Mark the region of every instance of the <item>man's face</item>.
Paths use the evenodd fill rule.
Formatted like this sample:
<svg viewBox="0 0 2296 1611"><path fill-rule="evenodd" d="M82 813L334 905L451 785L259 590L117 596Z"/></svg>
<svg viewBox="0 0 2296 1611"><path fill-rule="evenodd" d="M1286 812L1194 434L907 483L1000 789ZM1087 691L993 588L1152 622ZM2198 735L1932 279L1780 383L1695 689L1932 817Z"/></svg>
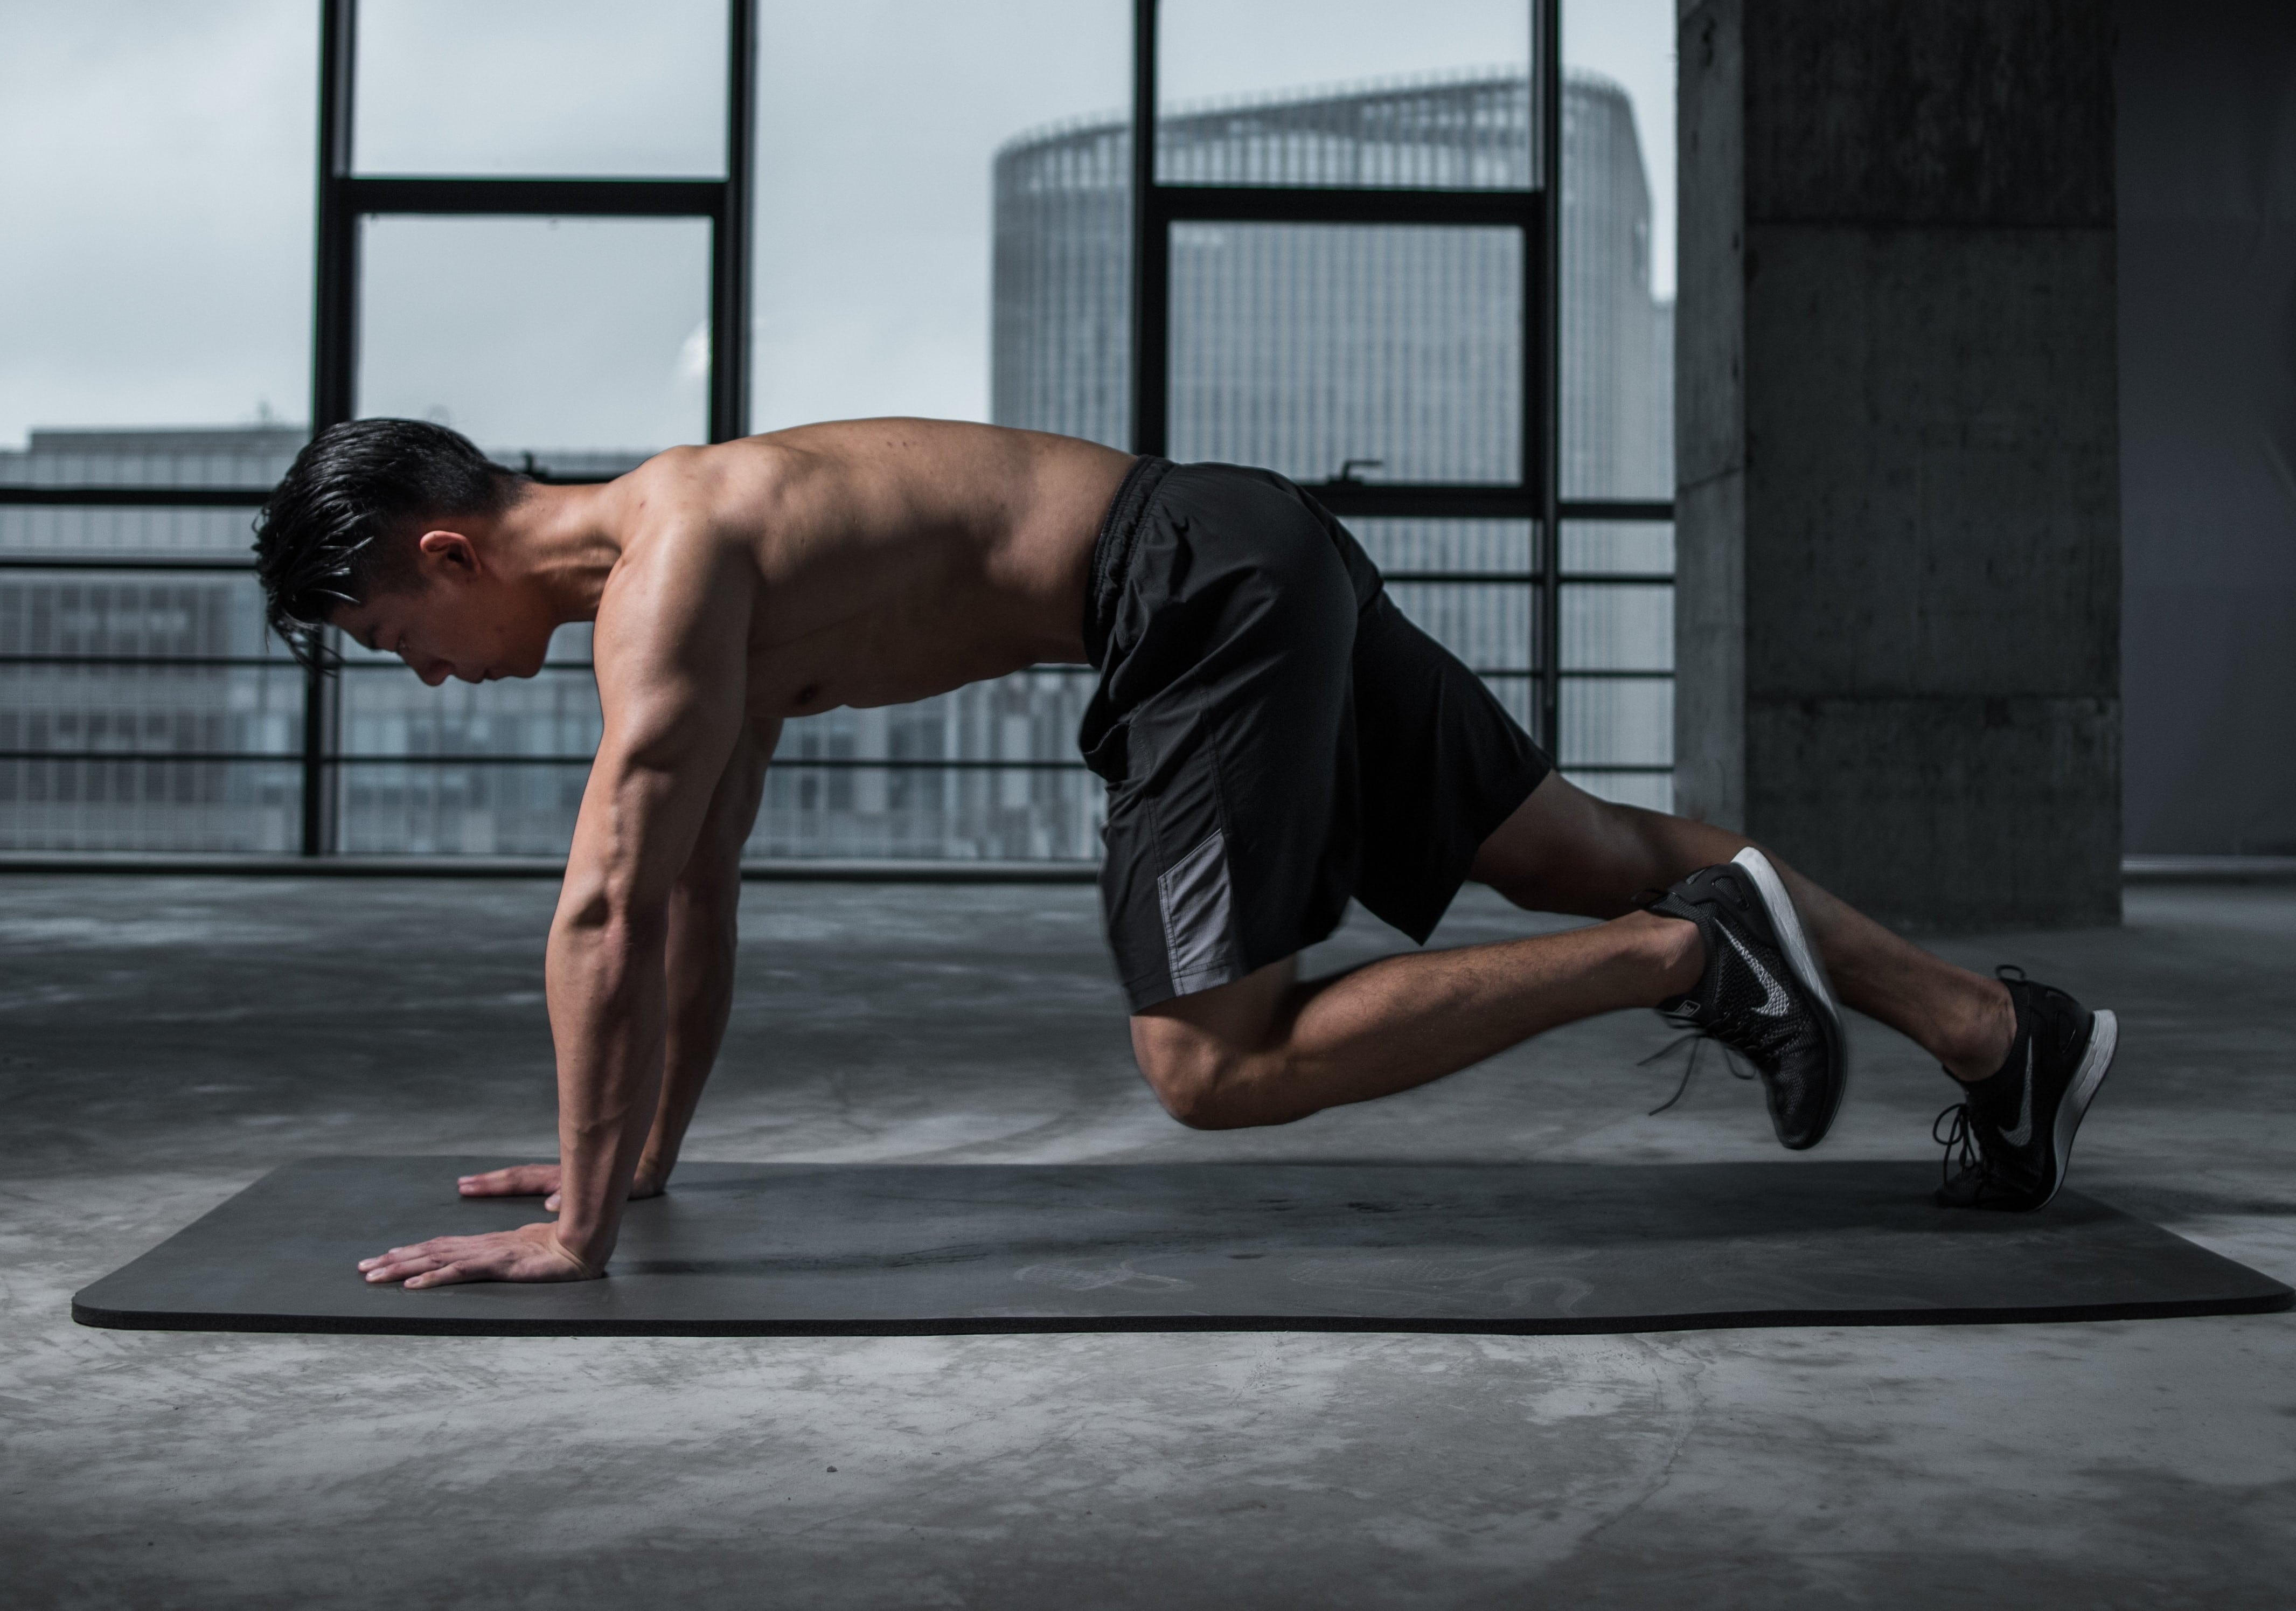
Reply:
<svg viewBox="0 0 2296 1611"><path fill-rule="evenodd" d="M503 677L534 677L546 655L554 623L526 597L470 554L466 544L461 552L422 555L415 584L334 612L332 624L373 651L398 653L426 684L436 686L451 678L476 684Z"/></svg>

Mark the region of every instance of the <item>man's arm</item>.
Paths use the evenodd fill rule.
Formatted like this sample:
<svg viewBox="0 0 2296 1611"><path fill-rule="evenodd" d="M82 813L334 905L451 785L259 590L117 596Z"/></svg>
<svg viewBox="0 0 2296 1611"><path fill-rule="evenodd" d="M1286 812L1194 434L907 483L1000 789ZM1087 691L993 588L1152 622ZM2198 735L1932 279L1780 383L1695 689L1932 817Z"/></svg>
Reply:
<svg viewBox="0 0 2296 1611"><path fill-rule="evenodd" d="M756 820L767 769L783 725L778 719L747 725L722 777L692 855L673 892L667 962L669 1011L663 1089L634 1181L633 1196L651 1195L666 1186L719 1050L730 1013L737 928L742 852Z"/></svg>
<svg viewBox="0 0 2296 1611"><path fill-rule="evenodd" d="M594 648L605 728L583 801L546 958L547 997L559 1069L561 1219L480 1237L439 1238L361 1262L370 1281L405 1280L411 1287L474 1279L548 1280L601 1275L617 1238L623 1207L661 1102L668 1000L665 977L677 884L697 849L720 782L745 735L747 639L756 576L744 554L703 538L675 546L660 538L646 565L614 580L598 619Z"/></svg>
<svg viewBox="0 0 2296 1611"><path fill-rule="evenodd" d="M667 954L668 1010L662 1094L628 1195L634 1199L653 1196L665 1188L719 1049L730 1012L740 886L740 862L761 801L766 773L783 727L781 718L749 721L718 785L696 845L673 892ZM561 1168L554 1163L521 1164L462 1178L459 1188L464 1196L541 1196L546 1212L560 1208Z"/></svg>

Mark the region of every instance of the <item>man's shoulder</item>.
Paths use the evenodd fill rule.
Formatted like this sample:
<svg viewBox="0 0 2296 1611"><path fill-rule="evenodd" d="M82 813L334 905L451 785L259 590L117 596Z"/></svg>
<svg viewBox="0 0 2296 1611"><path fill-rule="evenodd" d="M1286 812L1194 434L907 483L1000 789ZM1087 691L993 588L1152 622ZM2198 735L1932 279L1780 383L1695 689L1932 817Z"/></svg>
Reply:
<svg viewBox="0 0 2296 1611"><path fill-rule="evenodd" d="M724 471L693 460L660 464L665 454L622 479L631 485L617 487L620 503L608 523L620 548L600 598L597 621L601 637L636 639L683 630L682 621L718 614L711 602L731 593L746 594L761 570L756 540L762 523L758 510L738 506L722 484ZM672 452L696 457L710 450L688 448Z"/></svg>
<svg viewBox="0 0 2296 1611"><path fill-rule="evenodd" d="M790 450L765 438L750 438L707 446L680 446L658 453L613 482L619 522L634 528L663 523L715 523L729 517L754 516L758 505L775 497L790 481Z"/></svg>

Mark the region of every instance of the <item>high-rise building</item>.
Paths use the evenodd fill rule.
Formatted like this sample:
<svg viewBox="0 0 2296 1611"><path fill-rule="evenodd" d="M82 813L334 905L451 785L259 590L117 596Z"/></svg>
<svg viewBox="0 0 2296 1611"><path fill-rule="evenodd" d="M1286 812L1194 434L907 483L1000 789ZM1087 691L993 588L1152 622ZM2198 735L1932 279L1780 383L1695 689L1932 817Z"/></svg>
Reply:
<svg viewBox="0 0 2296 1611"><path fill-rule="evenodd" d="M1520 473L1521 239L1504 228L1254 225L1182 225L1173 232L1170 435L1176 457L1208 452L1317 481L1375 451L1387 456L1370 479L1514 480ZM1103 119L1069 123L1017 137L996 157L992 416L996 422L1123 443L1128 439L1130 127ZM1565 83L1561 270L1563 488L1572 497L1671 496L1671 307L1652 295L1651 201L1630 101L1615 83L1577 71ZM1530 86L1519 72L1465 75L1241 101L1168 116L1160 126L1160 173L1171 183L1521 187L1531 182Z"/></svg>

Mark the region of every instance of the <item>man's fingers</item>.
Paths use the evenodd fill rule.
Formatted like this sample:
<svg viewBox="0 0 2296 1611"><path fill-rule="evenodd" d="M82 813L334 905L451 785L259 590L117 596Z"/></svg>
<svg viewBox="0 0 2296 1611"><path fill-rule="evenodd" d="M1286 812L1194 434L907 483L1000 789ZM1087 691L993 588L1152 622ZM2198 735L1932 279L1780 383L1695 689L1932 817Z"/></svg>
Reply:
<svg viewBox="0 0 2296 1611"><path fill-rule="evenodd" d="M560 1209L562 1202L562 1193L554 1190L547 1197L543 1205L545 1211L554 1212Z"/></svg>
<svg viewBox="0 0 2296 1611"><path fill-rule="evenodd" d="M399 1282L413 1289L461 1282L496 1280L561 1280L589 1278L596 1274L557 1241L554 1228L545 1221L508 1231L435 1238L422 1244L397 1247L357 1263L367 1283Z"/></svg>
<svg viewBox="0 0 2296 1611"><path fill-rule="evenodd" d="M453 1262L462 1245L472 1238L444 1237L416 1245L391 1248L383 1254L360 1261L358 1267L371 1282L389 1282L426 1272Z"/></svg>
<svg viewBox="0 0 2296 1611"><path fill-rule="evenodd" d="M362 1262L361 1268L369 1283L385 1283L400 1280L434 1269L452 1261L442 1255L408 1253L385 1255L379 1259Z"/></svg>
<svg viewBox="0 0 2296 1611"><path fill-rule="evenodd" d="M464 1196L516 1196L543 1195L558 1189L560 1172L559 1165L537 1163L514 1166L458 1178L458 1190Z"/></svg>

